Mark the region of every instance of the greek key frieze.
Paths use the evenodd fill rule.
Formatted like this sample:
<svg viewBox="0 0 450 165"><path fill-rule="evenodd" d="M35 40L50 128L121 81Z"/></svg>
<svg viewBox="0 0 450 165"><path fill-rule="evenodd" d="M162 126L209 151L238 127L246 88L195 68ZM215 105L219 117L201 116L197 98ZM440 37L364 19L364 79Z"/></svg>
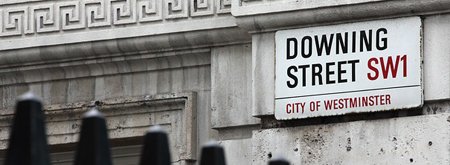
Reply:
<svg viewBox="0 0 450 165"><path fill-rule="evenodd" d="M60 22L55 19L56 12L55 14L54 4L44 4L46 5L33 6L31 9L31 20L34 20L34 24L31 25L30 28L33 32L33 28L37 28L34 30L39 33L42 32L48 32L59 31L59 23Z"/></svg>
<svg viewBox="0 0 450 165"><path fill-rule="evenodd" d="M30 24L29 11L28 7L17 7L15 8L10 8L2 10L1 11L1 19L0 23L1 27L1 31L0 36L13 36L32 33L33 29L32 28L32 24Z"/></svg>
<svg viewBox="0 0 450 165"><path fill-rule="evenodd" d="M71 2L59 3L56 8L57 10L57 14L55 15L59 15L61 18L61 26L62 30L66 30L81 29L86 27L86 21L83 19L87 16L84 14L86 13L81 10L81 6L79 1L73 1Z"/></svg>
<svg viewBox="0 0 450 165"><path fill-rule="evenodd" d="M191 11L193 16L209 15L214 14L213 11L214 7L213 4L214 4L213 0L191 0L191 4L194 4L191 7Z"/></svg>
<svg viewBox="0 0 450 165"><path fill-rule="evenodd" d="M137 1L137 5L138 21L141 22L149 22L162 20L162 4L160 0L139 0Z"/></svg>
<svg viewBox="0 0 450 165"><path fill-rule="evenodd" d="M185 18L189 17L188 16L188 1L184 0L165 0L165 13L166 19Z"/></svg>
<svg viewBox="0 0 450 165"><path fill-rule="evenodd" d="M91 1L86 1L84 5L83 4L86 15L88 28L89 27L95 27L110 26L111 24L110 18L111 16L111 7L110 2L107 2L107 0L95 1L97 0L89 0Z"/></svg>
<svg viewBox="0 0 450 165"><path fill-rule="evenodd" d="M218 11L216 12L221 13L229 13L231 9L232 0L217 0L218 7Z"/></svg>
<svg viewBox="0 0 450 165"><path fill-rule="evenodd" d="M154 23L152 24L160 23L165 20L194 18L200 16L217 16L217 14L230 13L231 4L231 0L71 0L69 1L43 1L15 4L11 4L0 6L0 37L21 37L32 36L41 33L55 33L73 30L93 30L96 28L117 28L124 27L118 25L137 26L143 24Z"/></svg>

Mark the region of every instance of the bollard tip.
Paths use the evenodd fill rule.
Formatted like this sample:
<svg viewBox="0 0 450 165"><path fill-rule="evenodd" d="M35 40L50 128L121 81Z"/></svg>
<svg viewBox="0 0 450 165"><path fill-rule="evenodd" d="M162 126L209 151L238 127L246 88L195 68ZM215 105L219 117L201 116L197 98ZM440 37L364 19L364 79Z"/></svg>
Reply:
<svg viewBox="0 0 450 165"><path fill-rule="evenodd" d="M108 131L106 123L106 120L101 112L99 112L97 108L93 106L90 110L83 114L83 118L81 122L81 125L79 137L77 145L77 149L75 155L75 161L73 165L90 165L98 164L111 165L111 154L108 136Z"/></svg>
<svg viewBox="0 0 450 165"><path fill-rule="evenodd" d="M219 165L226 165L224 148L216 141L209 141L209 142L205 144L202 148L201 155L200 164L198 165L212 165L210 164Z"/></svg>
<svg viewBox="0 0 450 165"><path fill-rule="evenodd" d="M163 128L159 125L153 125L155 126L151 126L148 130L147 132L150 133L164 133L164 132Z"/></svg>
<svg viewBox="0 0 450 165"><path fill-rule="evenodd" d="M27 92L23 94L18 97L18 101L32 100L41 102L41 99L32 92L30 91Z"/></svg>
<svg viewBox="0 0 450 165"><path fill-rule="evenodd" d="M269 165L288 165L290 164L288 160L282 156L280 155L282 154L277 154L269 161Z"/></svg>
<svg viewBox="0 0 450 165"><path fill-rule="evenodd" d="M100 113L96 107L93 108L91 108L88 112L84 113L83 117L85 118L98 117L103 118L103 116L101 112Z"/></svg>
<svg viewBox="0 0 450 165"><path fill-rule="evenodd" d="M280 155L274 155L274 157L270 160L275 161L288 162L288 160L284 157Z"/></svg>

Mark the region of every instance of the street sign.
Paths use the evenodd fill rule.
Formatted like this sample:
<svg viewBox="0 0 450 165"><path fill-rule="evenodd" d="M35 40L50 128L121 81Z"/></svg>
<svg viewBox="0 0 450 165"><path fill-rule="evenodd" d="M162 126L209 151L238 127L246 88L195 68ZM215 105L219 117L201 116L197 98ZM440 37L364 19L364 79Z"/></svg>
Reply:
<svg viewBox="0 0 450 165"><path fill-rule="evenodd" d="M392 110L419 107L423 105L422 78L421 38L422 24L419 17L404 18L372 21L288 30L278 31L275 36L276 46L275 115L276 119L297 119L324 116L330 116L354 113Z"/></svg>

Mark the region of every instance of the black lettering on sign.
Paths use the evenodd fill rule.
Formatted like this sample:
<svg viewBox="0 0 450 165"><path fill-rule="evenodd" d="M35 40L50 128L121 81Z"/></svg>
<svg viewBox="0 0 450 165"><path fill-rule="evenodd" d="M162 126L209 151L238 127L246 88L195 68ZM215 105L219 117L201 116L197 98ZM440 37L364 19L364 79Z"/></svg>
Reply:
<svg viewBox="0 0 450 165"><path fill-rule="evenodd" d="M298 70L296 66L290 66L287 70L287 75L292 79L292 83L291 81L288 81L286 82L288 87L291 88L295 88L298 84L298 79L292 72L296 73Z"/></svg>
<svg viewBox="0 0 450 165"><path fill-rule="evenodd" d="M289 59L293 59L296 58L298 50L297 48L298 42L296 38L288 38L287 41L286 46L287 44L287 57L288 61ZM295 46L293 48L293 55L291 52L291 45Z"/></svg>
<svg viewBox="0 0 450 165"><path fill-rule="evenodd" d="M319 56L321 56L323 52L324 47L326 52L326 55L330 55L331 51L331 49L333 41L334 34L331 34L329 38L329 40L327 40L327 35L324 34L319 41L319 38L316 34L315 37L315 42L318 55Z"/></svg>
<svg viewBox="0 0 450 165"><path fill-rule="evenodd" d="M337 75L338 83L346 83L347 81L347 79L343 79L342 77L343 77L342 75L348 72L345 72L347 71L342 69L342 65L347 63L347 61L339 61L337 67L338 67L337 71Z"/></svg>
<svg viewBox="0 0 450 165"><path fill-rule="evenodd" d="M352 72L352 82L355 82L356 80L356 64L360 62L360 60L349 60L348 63L352 65L352 70L351 68Z"/></svg>
<svg viewBox="0 0 450 165"><path fill-rule="evenodd" d="M312 64L312 84L313 86L316 85L316 76L318 79L318 85L322 85L323 84L322 79L322 65L320 64Z"/></svg>
<svg viewBox="0 0 450 165"><path fill-rule="evenodd" d="M378 50L383 50L387 49L387 38L381 38L380 39L381 35L380 33L387 34L387 29L383 28L381 28L377 30L376 35L376 46ZM382 46L381 44L382 42Z"/></svg>
<svg viewBox="0 0 450 165"><path fill-rule="evenodd" d="M312 38L310 36L306 36L302 38L301 48L302 50L302 56L303 58L307 58L311 57L312 53ZM305 50L306 51L305 47L306 43L307 40L308 42L308 51L306 54Z"/></svg>
<svg viewBox="0 0 450 165"><path fill-rule="evenodd" d="M364 50L364 46L365 46L367 51L371 51L372 49L372 30L369 30L369 33L367 37L366 31L362 30L361 32L360 30L360 52L363 52Z"/></svg>
<svg viewBox="0 0 450 165"><path fill-rule="evenodd" d="M335 80L331 80L330 76L334 75L336 73L329 68L334 65L335 65L335 62L328 62L330 63L326 63L326 84L334 84L335 82Z"/></svg>
<svg viewBox="0 0 450 165"><path fill-rule="evenodd" d="M308 65L301 65L297 67L302 70L302 78L303 76L302 81L302 86L305 87L306 85L306 76L307 78L306 73L307 68L311 67Z"/></svg>
<svg viewBox="0 0 450 165"><path fill-rule="evenodd" d="M336 36L336 54L339 54L341 49L343 53L344 54L348 53L348 32L345 32L344 34L344 38L343 38L341 33L337 33Z"/></svg>
<svg viewBox="0 0 450 165"><path fill-rule="evenodd" d="M360 62L359 52L378 50L380 51L388 49L388 30L385 28L380 28L376 29L370 29L362 30L358 29L354 31L328 34L320 34L308 36L302 36L302 38L286 38L286 59L289 60L297 58L299 54L304 59L310 58L313 54L318 56L319 59L301 61L297 64L288 64L286 72L287 76L286 85L290 88L332 84L355 82L357 78L357 66ZM383 58L379 59L369 59L368 64L368 69L370 70L367 74L368 80L376 80L382 72L385 79L388 73L395 78L402 62L404 62L403 67L403 74L405 78L407 74L406 61L406 54L405 57L400 57L389 59L385 62ZM348 57L343 57L343 61L334 60L326 62L327 58L320 59L324 55L328 55L349 54ZM376 68L380 64L381 69ZM348 60L353 58L353 60Z"/></svg>

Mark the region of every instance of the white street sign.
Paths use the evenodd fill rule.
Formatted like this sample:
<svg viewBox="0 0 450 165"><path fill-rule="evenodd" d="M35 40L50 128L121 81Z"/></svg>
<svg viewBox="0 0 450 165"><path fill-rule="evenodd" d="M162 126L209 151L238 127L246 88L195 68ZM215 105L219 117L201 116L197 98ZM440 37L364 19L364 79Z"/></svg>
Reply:
<svg viewBox="0 0 450 165"><path fill-rule="evenodd" d="M296 119L323 116L329 116L353 113L367 112L420 107L423 103L421 59L421 21L419 17L409 17L396 19L382 20L316 27L278 31L275 36L276 42L276 70L275 93L275 115L277 119Z"/></svg>

